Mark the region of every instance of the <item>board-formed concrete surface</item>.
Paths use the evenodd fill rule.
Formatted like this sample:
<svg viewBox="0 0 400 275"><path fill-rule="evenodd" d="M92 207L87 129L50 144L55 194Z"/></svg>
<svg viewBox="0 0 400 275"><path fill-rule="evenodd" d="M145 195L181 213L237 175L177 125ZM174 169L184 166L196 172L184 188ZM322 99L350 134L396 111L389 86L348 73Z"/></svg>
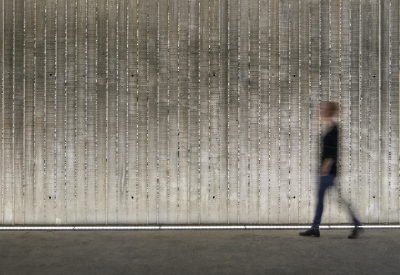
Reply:
<svg viewBox="0 0 400 275"><path fill-rule="evenodd" d="M400 230L394 229L367 230L359 239L351 240L347 238L349 230L321 230L321 238L309 237L300 237L297 230L253 230L223 231L214 230L194 231L42 231L0 232L0 274L76 274L180 274L184 275L197 274L343 274L398 274L400 254Z"/></svg>
<svg viewBox="0 0 400 275"><path fill-rule="evenodd" d="M345 198L353 204L364 224L400 224L399 175L400 100L399 85L400 0L67 0L0 0L0 225L39 225L244 224L308 224L314 210L315 183L319 168L320 133L322 129L318 120L319 101L330 100L340 102L340 174L341 194L330 193L326 200L332 203L323 221L333 224L347 224L346 212L339 198Z"/></svg>

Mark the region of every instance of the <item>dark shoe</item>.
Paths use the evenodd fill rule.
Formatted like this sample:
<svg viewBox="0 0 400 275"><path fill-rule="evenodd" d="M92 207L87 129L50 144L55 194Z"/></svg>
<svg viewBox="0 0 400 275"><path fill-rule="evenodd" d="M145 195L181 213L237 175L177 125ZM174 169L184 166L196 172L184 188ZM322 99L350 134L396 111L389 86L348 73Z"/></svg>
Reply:
<svg viewBox="0 0 400 275"><path fill-rule="evenodd" d="M355 226L352 232L348 237L350 239L354 239L358 238L361 233L364 233L364 229L360 227L356 226L356 228Z"/></svg>
<svg viewBox="0 0 400 275"><path fill-rule="evenodd" d="M319 228L311 227L311 228L303 232L300 232L299 235L304 236L311 236L320 237L320 233Z"/></svg>

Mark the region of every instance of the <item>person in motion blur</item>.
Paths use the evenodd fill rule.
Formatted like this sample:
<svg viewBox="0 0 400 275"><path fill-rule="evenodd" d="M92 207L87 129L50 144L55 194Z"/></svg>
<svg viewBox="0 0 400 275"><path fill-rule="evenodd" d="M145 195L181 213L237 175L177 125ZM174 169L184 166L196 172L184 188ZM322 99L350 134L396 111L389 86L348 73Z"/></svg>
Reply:
<svg viewBox="0 0 400 275"><path fill-rule="evenodd" d="M311 236L320 237L320 232L319 228L323 211L324 197L326 190L334 185L337 172L337 160L339 143L338 145L339 130L336 122L336 118L339 112L339 104L331 101L327 101L320 104L320 118L324 126L326 126L326 133L322 139L322 150L320 171L318 195L315 216L311 228L303 232L298 233L302 236ZM348 238L353 239L360 237L358 236L365 230L361 227L361 222L356 218L349 204L345 202L346 203L354 224L354 228Z"/></svg>

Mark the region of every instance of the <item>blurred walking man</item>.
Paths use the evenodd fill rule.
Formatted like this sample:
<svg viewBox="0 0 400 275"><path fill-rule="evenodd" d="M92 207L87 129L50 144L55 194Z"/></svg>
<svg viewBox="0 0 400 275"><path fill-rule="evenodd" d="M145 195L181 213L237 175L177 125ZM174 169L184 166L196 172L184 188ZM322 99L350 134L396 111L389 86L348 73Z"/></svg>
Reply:
<svg viewBox="0 0 400 275"><path fill-rule="evenodd" d="M327 131L322 140L323 144L322 151L319 183L318 198L314 219L311 228L303 232L298 233L302 236L313 236L318 237L320 236L320 232L319 228L323 211L324 196L327 189L330 187L334 186L337 170L337 165L336 167L339 146L338 142L339 132L335 119L339 111L339 103L329 101L320 103L320 119L327 127ZM348 237L352 239L357 238L362 231L361 224L352 211L350 205L347 204L351 216L355 227L352 232Z"/></svg>

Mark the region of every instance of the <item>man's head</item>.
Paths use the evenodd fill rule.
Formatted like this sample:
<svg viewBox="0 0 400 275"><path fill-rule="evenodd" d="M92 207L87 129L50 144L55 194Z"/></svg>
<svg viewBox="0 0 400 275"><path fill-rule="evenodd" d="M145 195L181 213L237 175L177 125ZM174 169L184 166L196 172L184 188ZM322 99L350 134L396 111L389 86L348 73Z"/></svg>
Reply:
<svg viewBox="0 0 400 275"><path fill-rule="evenodd" d="M338 115L339 111L339 105L337 102L329 101L325 101L320 103L320 116L322 120L330 120Z"/></svg>

